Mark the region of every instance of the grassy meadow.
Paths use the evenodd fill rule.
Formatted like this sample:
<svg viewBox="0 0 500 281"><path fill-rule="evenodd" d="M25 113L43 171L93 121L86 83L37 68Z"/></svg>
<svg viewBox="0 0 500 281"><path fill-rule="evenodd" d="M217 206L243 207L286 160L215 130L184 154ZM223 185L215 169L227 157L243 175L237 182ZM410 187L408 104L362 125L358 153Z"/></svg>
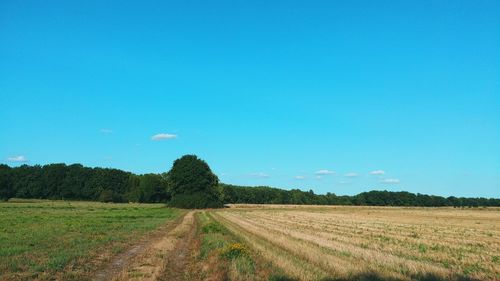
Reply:
<svg viewBox="0 0 500 281"><path fill-rule="evenodd" d="M162 204L111 204L92 202L47 201L25 200L0 203L0 280L51 280L55 279L64 280L89 280L95 270L108 260L112 256L118 253L147 233L157 228L161 225L180 216L182 211L167 208Z"/></svg>
<svg viewBox="0 0 500 281"><path fill-rule="evenodd" d="M213 212L213 217L263 257L288 274L289 278L300 280L500 280L500 209L407 208L385 207L358 207L280 206L236 205L234 209Z"/></svg>

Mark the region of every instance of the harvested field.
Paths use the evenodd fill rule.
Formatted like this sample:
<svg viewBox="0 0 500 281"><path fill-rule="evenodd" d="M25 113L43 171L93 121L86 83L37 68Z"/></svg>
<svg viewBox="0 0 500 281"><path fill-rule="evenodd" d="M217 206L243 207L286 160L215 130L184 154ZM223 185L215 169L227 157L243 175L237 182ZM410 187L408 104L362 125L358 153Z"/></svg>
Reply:
<svg viewBox="0 0 500 281"><path fill-rule="evenodd" d="M500 210L495 208L485 209L421 208L367 207L248 206L236 206L236 208L215 212L214 217L239 236L263 256L292 276L301 280L316 280L324 278L333 278L345 280L498 280L500 276Z"/></svg>

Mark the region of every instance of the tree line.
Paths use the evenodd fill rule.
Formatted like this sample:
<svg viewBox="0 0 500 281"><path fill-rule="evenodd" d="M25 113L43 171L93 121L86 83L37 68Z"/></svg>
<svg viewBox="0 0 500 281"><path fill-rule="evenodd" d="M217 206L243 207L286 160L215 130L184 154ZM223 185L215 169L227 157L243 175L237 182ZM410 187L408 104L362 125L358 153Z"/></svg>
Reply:
<svg viewBox="0 0 500 281"><path fill-rule="evenodd" d="M62 164L50 164L42 166L38 165L32 166L24 165L13 168L6 165L0 165L0 199L19 198L55 199L72 200L81 200L111 202L167 202L170 198L166 181L163 175L153 174L136 175L131 173L116 169L85 167L79 164L68 165Z"/></svg>
<svg viewBox="0 0 500 281"><path fill-rule="evenodd" d="M224 198L225 203L275 204L289 204L338 205L357 205L380 206L411 206L434 207L442 207L446 206L461 207L500 206L500 199L492 198L483 198L447 197L412 193L403 191L399 192L387 191L373 191L365 192L352 196L339 196L333 193L319 194L315 194L311 189L307 192L298 189L286 190L264 186L252 187L247 187L223 184Z"/></svg>
<svg viewBox="0 0 500 281"><path fill-rule="evenodd" d="M365 192L352 196L339 196L333 193L321 194L316 194L312 191L303 191L298 189L286 190L264 186L248 187L225 184L220 184L217 177L212 173L206 162L193 155L188 155L176 160L171 171L160 174L148 174L138 175L117 169L85 167L79 164L68 165L64 164L57 164L11 167L7 165L0 165L0 199L23 198L79 200L114 202L168 203L172 206L192 208L220 207L224 204L231 203L270 204L305 204L328 205L410 206L424 206L429 207L450 206L461 207L500 206L500 199L484 198L445 197L412 193L408 192L374 191Z"/></svg>

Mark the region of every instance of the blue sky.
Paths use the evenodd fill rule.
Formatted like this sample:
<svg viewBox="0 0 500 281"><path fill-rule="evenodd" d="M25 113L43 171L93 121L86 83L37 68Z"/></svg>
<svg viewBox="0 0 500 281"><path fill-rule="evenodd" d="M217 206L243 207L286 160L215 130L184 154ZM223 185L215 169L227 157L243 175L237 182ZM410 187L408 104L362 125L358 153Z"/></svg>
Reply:
<svg viewBox="0 0 500 281"><path fill-rule="evenodd" d="M1 1L0 8L0 162L12 165L63 162L117 168L139 173L168 171L174 159L186 154L196 154L207 161L223 182L248 185L267 185L286 188L312 189L318 193L354 194L373 189L401 190L440 195L500 197L500 1L103 1L94 1Z"/></svg>

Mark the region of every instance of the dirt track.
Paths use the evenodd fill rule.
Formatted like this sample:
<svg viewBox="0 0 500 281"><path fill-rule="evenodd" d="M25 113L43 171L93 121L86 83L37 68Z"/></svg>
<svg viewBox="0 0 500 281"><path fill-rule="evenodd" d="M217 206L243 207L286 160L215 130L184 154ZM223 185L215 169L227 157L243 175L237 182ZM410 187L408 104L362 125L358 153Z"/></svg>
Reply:
<svg viewBox="0 0 500 281"><path fill-rule="evenodd" d="M95 275L95 280L103 281L112 280L145 280L149 281L160 280L183 280L185 269L191 257L191 245L196 233L196 223L194 217L194 210L186 214L179 220L164 227L161 231L148 241L143 241L117 256L102 270Z"/></svg>

